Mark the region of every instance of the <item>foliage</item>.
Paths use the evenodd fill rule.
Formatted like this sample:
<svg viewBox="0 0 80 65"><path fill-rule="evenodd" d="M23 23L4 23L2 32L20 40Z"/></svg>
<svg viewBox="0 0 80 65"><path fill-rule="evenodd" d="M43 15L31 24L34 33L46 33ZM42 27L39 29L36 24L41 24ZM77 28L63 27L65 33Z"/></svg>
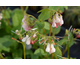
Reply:
<svg viewBox="0 0 80 65"><path fill-rule="evenodd" d="M60 46L65 46L66 44L66 48L69 44L69 48L75 43L73 35L73 32L69 30L68 29L68 33L67 31L68 35L63 37L63 39L59 40L61 39L57 39L56 40L55 35L59 33L61 29L61 26L56 27L58 28L53 28L49 22L46 21L50 18L52 19L56 12L60 14L59 15L63 12L64 12L64 8L67 9L69 8L66 6L49 6L48 8L40 10L40 11L37 12L41 14L37 17L39 18L37 19L33 16L26 13L26 12L28 8L27 6L25 10L23 10L24 7L20 9L18 9L10 10L9 8L5 10L5 9L2 10L3 18L1 19L0 34L0 53L4 53L5 55L5 57L3 58L8 59L21 59L25 58L30 59L50 59L52 58L57 59L62 58L62 53L61 49L62 50ZM24 29L21 28L23 24L22 21L23 18L25 14L26 14L29 19L28 15L29 16L33 18L33 19L28 22L34 21L32 22L35 22L31 24L35 24L34 27L34 28L38 28L34 31L31 29L30 31L26 31L25 33ZM31 41L34 42L32 41L36 41L32 46L32 42L31 45L32 47L31 49L27 49L25 48L26 46L25 42L22 42L22 39L27 35L29 35L31 37ZM52 40L54 40L55 44L54 46L56 50L53 54L52 52L52 55L45 51L47 44L47 42L50 42L52 45ZM36 33L37 35L37 37L33 38L33 34ZM45 42L44 44L44 39L45 40L48 40L46 41ZM54 35L49 35L52 33ZM17 33L16 30L19 30ZM38 40L41 39L43 40ZM55 41L58 40L60 41ZM28 44L27 46L29 47ZM51 27L51 31L50 29ZM45 33L46 31L46 35Z"/></svg>

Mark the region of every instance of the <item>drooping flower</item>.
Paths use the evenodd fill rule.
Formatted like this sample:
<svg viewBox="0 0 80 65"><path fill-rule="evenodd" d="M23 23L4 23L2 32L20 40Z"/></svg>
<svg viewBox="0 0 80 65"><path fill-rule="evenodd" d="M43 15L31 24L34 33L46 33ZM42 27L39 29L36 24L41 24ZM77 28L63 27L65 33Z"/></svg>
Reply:
<svg viewBox="0 0 80 65"><path fill-rule="evenodd" d="M22 20L23 24L22 26L26 32L27 31L28 31L32 29L33 27L32 25L32 27L28 25L28 21L26 21L27 16L25 14L24 17Z"/></svg>
<svg viewBox="0 0 80 65"><path fill-rule="evenodd" d="M31 40L30 39L29 35L25 35L27 36L23 38L22 41L22 42L26 42L27 45L29 45Z"/></svg>
<svg viewBox="0 0 80 65"><path fill-rule="evenodd" d="M53 44L49 44L48 42L46 49L46 52L49 52L50 54L55 52L56 51Z"/></svg>
<svg viewBox="0 0 80 65"><path fill-rule="evenodd" d="M62 15L60 15L60 18L59 17L58 14L55 14L55 18L53 18L52 27L56 27L57 28L58 26L61 26L62 24L64 24L64 21L63 21ZM56 18L56 19L55 18Z"/></svg>
<svg viewBox="0 0 80 65"><path fill-rule="evenodd" d="M30 27L24 22L22 26L26 32L27 31L28 31L32 29L31 27Z"/></svg>

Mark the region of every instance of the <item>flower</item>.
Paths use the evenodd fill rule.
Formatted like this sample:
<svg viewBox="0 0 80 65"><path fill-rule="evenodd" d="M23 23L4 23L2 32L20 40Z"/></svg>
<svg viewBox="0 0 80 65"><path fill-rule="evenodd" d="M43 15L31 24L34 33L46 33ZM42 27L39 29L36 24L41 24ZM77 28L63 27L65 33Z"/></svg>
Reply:
<svg viewBox="0 0 80 65"><path fill-rule="evenodd" d="M29 45L31 40L30 39L29 35L25 35L27 36L23 38L22 41L22 42L26 42L27 45Z"/></svg>
<svg viewBox="0 0 80 65"><path fill-rule="evenodd" d="M57 27L62 25L63 23L64 25L64 22L61 14L59 19L59 17L58 14L55 14L56 19L54 18L53 17L52 27L56 27L57 29Z"/></svg>
<svg viewBox="0 0 80 65"><path fill-rule="evenodd" d="M24 22L22 26L26 32L27 31L28 31L32 29L31 27L30 27Z"/></svg>
<svg viewBox="0 0 80 65"><path fill-rule="evenodd" d="M35 38L36 37L36 33L31 37Z"/></svg>
<svg viewBox="0 0 80 65"><path fill-rule="evenodd" d="M26 32L27 31L28 31L32 29L32 27L31 27L26 23L29 21L26 21L27 16L25 14L24 17L22 20L23 24L22 26Z"/></svg>
<svg viewBox="0 0 80 65"><path fill-rule="evenodd" d="M38 35L35 35L39 32L38 31L34 33L32 37L34 38Z"/></svg>
<svg viewBox="0 0 80 65"><path fill-rule="evenodd" d="M50 54L55 52L55 49L53 44L49 44L49 42L47 45L46 52L49 52Z"/></svg>
<svg viewBox="0 0 80 65"><path fill-rule="evenodd" d="M0 13L0 21L3 17L2 16L2 13Z"/></svg>

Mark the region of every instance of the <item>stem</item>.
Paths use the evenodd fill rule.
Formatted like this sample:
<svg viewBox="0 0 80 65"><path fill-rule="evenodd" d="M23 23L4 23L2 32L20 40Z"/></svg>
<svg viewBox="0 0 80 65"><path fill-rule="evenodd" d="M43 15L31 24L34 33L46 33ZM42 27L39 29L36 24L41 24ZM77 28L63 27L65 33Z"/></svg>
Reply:
<svg viewBox="0 0 80 65"><path fill-rule="evenodd" d="M45 30L44 31L44 27L43 30L47 37L47 34Z"/></svg>
<svg viewBox="0 0 80 65"><path fill-rule="evenodd" d="M68 47L67 58L69 58L69 44Z"/></svg>
<svg viewBox="0 0 80 65"><path fill-rule="evenodd" d="M51 23L50 26L49 36L51 36Z"/></svg>
<svg viewBox="0 0 80 65"><path fill-rule="evenodd" d="M53 53L53 54L57 60L57 58L56 55Z"/></svg>
<svg viewBox="0 0 80 65"><path fill-rule="evenodd" d="M36 19L36 21L40 22L32 15L29 14L29 16L34 17L32 18Z"/></svg>
<svg viewBox="0 0 80 65"><path fill-rule="evenodd" d="M56 28L53 28L53 32L52 35L54 38L54 29Z"/></svg>
<svg viewBox="0 0 80 65"><path fill-rule="evenodd" d="M20 6L23 13L24 15L24 11L23 6Z"/></svg>
<svg viewBox="0 0 80 65"><path fill-rule="evenodd" d="M51 57L53 60L53 54L52 52Z"/></svg>
<svg viewBox="0 0 80 65"><path fill-rule="evenodd" d="M25 44L22 44L23 46L24 58L25 59L26 59L25 48Z"/></svg>
<svg viewBox="0 0 80 65"><path fill-rule="evenodd" d="M67 48L63 51L62 56L63 56L67 50L69 48Z"/></svg>

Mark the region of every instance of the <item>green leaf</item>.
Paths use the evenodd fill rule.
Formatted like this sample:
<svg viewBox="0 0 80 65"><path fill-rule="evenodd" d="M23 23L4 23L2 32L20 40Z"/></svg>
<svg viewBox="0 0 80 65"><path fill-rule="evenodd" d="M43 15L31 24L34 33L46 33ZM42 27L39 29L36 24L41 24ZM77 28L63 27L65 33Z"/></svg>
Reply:
<svg viewBox="0 0 80 65"><path fill-rule="evenodd" d="M68 41L67 37L64 37L63 39L57 42L60 46L61 45L65 44L67 43L64 43Z"/></svg>
<svg viewBox="0 0 80 65"><path fill-rule="evenodd" d="M45 11L49 11L49 9L43 9L39 11L37 12L39 13Z"/></svg>
<svg viewBox="0 0 80 65"><path fill-rule="evenodd" d="M10 50L11 49L4 46L1 44L0 45L0 52L3 50L9 52Z"/></svg>
<svg viewBox="0 0 80 65"><path fill-rule="evenodd" d="M49 10L45 10L43 11L42 11L40 15L39 14L38 19L41 20L39 21L46 20L50 17L50 11Z"/></svg>
<svg viewBox="0 0 80 65"><path fill-rule="evenodd" d="M30 50L27 50L25 51L26 55L32 55L34 53Z"/></svg>
<svg viewBox="0 0 80 65"><path fill-rule="evenodd" d="M12 41L11 36L7 35L1 38L0 39L0 51L4 50L5 51L9 52L10 50L10 48L9 48L13 42L13 39Z"/></svg>
<svg viewBox="0 0 80 65"><path fill-rule="evenodd" d="M31 59L39 59L39 56L38 55L34 55L34 53L31 57Z"/></svg>
<svg viewBox="0 0 80 65"><path fill-rule="evenodd" d="M59 7L58 9L59 6L49 6L49 9L52 10L58 11Z"/></svg>
<svg viewBox="0 0 80 65"><path fill-rule="evenodd" d="M39 48L34 52L34 54L39 55L45 55L45 53L43 49Z"/></svg>
<svg viewBox="0 0 80 65"><path fill-rule="evenodd" d="M34 23L38 25L36 26L40 29L42 29L44 26L44 22L37 22L37 21Z"/></svg>
<svg viewBox="0 0 80 65"><path fill-rule="evenodd" d="M10 12L7 10L2 10L3 17L5 20L5 18L9 19L10 17Z"/></svg>
<svg viewBox="0 0 80 65"><path fill-rule="evenodd" d="M50 28L50 24L48 22L44 22L45 24L44 29L45 29L49 30Z"/></svg>
<svg viewBox="0 0 80 65"><path fill-rule="evenodd" d="M62 53L58 46L55 47L56 51L56 52L53 53L57 56L57 58L61 58L58 56L62 56Z"/></svg>
<svg viewBox="0 0 80 65"><path fill-rule="evenodd" d="M23 14L21 10L19 9L15 9L14 11L14 15L12 17L13 26L16 27L21 26L22 18L23 18Z"/></svg>
<svg viewBox="0 0 80 65"><path fill-rule="evenodd" d="M12 54L13 58L18 57L22 57L23 51L22 53L22 49L17 49L19 50L15 50Z"/></svg>
<svg viewBox="0 0 80 65"><path fill-rule="evenodd" d="M23 59L20 57L16 57L13 59Z"/></svg>
<svg viewBox="0 0 80 65"><path fill-rule="evenodd" d="M75 43L76 43L74 40L73 35L70 31L68 34L69 42L70 43L68 43L70 47Z"/></svg>
<svg viewBox="0 0 80 65"><path fill-rule="evenodd" d="M61 28L61 26L58 26L56 29L55 27L54 34L58 34L60 32Z"/></svg>
<svg viewBox="0 0 80 65"><path fill-rule="evenodd" d="M55 10L56 11L61 10L63 12L65 7L65 9L69 9L68 8L67 6L49 6L50 11L51 10Z"/></svg>

